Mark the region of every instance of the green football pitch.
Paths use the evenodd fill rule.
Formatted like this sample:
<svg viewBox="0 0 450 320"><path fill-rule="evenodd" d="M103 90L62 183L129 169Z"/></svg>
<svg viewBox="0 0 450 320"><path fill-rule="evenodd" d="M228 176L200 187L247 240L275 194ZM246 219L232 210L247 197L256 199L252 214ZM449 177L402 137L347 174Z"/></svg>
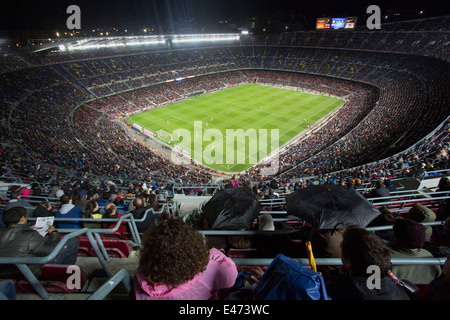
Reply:
<svg viewBox="0 0 450 320"><path fill-rule="evenodd" d="M131 124L136 124L156 134L156 137L174 147L178 144L178 154L184 151L196 161L218 171L235 172L241 172L256 164L300 133L308 126L313 124L341 105L344 100L324 95L312 94L299 91L278 88L256 84L245 84L213 93L202 94L185 100L138 114L126 119Z"/></svg>

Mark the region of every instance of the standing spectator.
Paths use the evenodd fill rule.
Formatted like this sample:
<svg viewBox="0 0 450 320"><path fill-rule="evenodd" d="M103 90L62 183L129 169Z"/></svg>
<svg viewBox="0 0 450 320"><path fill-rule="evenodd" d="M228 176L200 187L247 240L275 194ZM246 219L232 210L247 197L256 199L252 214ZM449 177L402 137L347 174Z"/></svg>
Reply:
<svg viewBox="0 0 450 320"><path fill-rule="evenodd" d="M83 213L80 208L76 207L72 202L72 198L69 194L65 194L61 196L61 207L57 212L55 216L56 219L61 218L81 218ZM67 229L77 229L81 227L80 221L62 221L57 223L58 228Z"/></svg>
<svg viewBox="0 0 450 320"><path fill-rule="evenodd" d="M234 284L238 273L235 263L220 251L214 248L209 251L201 234L180 220L170 219L153 226L147 232L140 254L139 264L134 281L134 289L137 300L201 300L220 299L225 297L229 290Z"/></svg>
<svg viewBox="0 0 450 320"><path fill-rule="evenodd" d="M354 228L350 227L344 232L342 243L342 261L345 272L335 277L332 281L328 282L326 286L328 294L333 300L409 300L408 296L401 286L397 284L389 275L390 259L390 250L383 240L371 232L361 228ZM367 272L369 266L377 266L380 271L380 283L379 288L369 288L368 284L371 274Z"/></svg>

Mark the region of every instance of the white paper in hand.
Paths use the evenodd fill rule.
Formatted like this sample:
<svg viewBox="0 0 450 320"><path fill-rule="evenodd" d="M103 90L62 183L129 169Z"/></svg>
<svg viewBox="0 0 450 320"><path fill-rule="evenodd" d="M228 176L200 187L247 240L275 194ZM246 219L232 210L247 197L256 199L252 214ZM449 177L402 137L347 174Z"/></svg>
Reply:
<svg viewBox="0 0 450 320"><path fill-rule="evenodd" d="M41 236L45 236L47 233L48 228L52 225L53 225L54 219L53 215L52 217L38 217L36 221L35 230L41 234Z"/></svg>

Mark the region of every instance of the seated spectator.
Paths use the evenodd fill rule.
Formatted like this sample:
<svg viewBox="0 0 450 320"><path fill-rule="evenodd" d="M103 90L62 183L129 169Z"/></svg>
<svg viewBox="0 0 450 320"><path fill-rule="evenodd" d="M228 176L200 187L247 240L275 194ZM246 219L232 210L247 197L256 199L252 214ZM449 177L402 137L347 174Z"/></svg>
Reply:
<svg viewBox="0 0 450 320"><path fill-rule="evenodd" d="M446 177L444 177L440 179L438 185L438 190L437 188L436 192L445 191L450 191L450 179ZM443 195L438 195L441 196Z"/></svg>
<svg viewBox="0 0 450 320"><path fill-rule="evenodd" d="M103 218L106 219L118 219L123 215L119 213L118 214L116 206L112 203L105 205L105 213L103 214ZM127 231L127 222L122 222L119 227L115 232L120 233L128 232ZM113 229L115 228L117 223L115 222L106 222L102 224L103 228Z"/></svg>
<svg viewBox="0 0 450 320"><path fill-rule="evenodd" d="M443 267L442 275L430 283L423 286L417 291L413 295L413 299L422 300L450 300L450 259L447 259Z"/></svg>
<svg viewBox="0 0 450 320"><path fill-rule="evenodd" d="M109 191L104 191L102 195L102 198L98 199L97 201L100 207L105 207L107 204L112 203L111 194Z"/></svg>
<svg viewBox="0 0 450 320"><path fill-rule="evenodd" d="M33 206L27 201L20 198L22 197L21 190L19 189L15 189L17 190L12 191L11 198L5 206L4 211L8 210L14 207L20 207L29 208L33 208Z"/></svg>
<svg viewBox="0 0 450 320"><path fill-rule="evenodd" d="M344 272L335 277L331 281L326 284L328 295L334 300L409 300L408 296L402 287L396 283L389 275L390 261L390 250L383 240L373 233L362 228L356 228L348 227L344 233L342 243L342 259ZM373 274L367 272L369 266L378 266L380 271L379 287L369 288L370 279L368 278Z"/></svg>
<svg viewBox="0 0 450 320"><path fill-rule="evenodd" d="M83 213L80 208L76 207L72 202L72 198L69 194L64 194L61 198L61 205L60 209L56 212L55 218L81 218ZM80 221L73 220L75 221L63 221L57 222L58 228L67 229L77 229L81 227Z"/></svg>
<svg viewBox="0 0 450 320"><path fill-rule="evenodd" d="M274 192L274 189L273 188L269 188L268 197L266 198L271 199L275 199L279 198L279 197L278 193Z"/></svg>
<svg viewBox="0 0 450 320"><path fill-rule="evenodd" d="M42 189L39 185L39 184L35 182L31 184L31 195L35 197L39 197L42 196Z"/></svg>
<svg viewBox="0 0 450 320"><path fill-rule="evenodd" d="M124 198L120 197L116 197L113 202L116 206L117 209L119 213L125 214L128 213L128 206L129 205L125 204Z"/></svg>
<svg viewBox="0 0 450 320"><path fill-rule="evenodd" d="M234 285L238 272L234 262L217 249L208 249L201 234L179 219L169 219L151 227L147 232L140 254L139 265L133 283L136 300L201 300L220 299L225 297L229 289Z"/></svg>
<svg viewBox="0 0 450 320"><path fill-rule="evenodd" d="M342 254L341 243L342 243L344 234L346 229L322 229L312 228L309 240L311 243L313 253L315 258L342 258ZM317 271L322 273L325 280L332 278L334 274L342 269L341 266L317 265Z"/></svg>
<svg viewBox="0 0 450 320"><path fill-rule="evenodd" d="M271 215L267 213L265 213L258 217L259 229L259 230L266 231L274 231L275 229L275 227L273 219Z"/></svg>
<svg viewBox="0 0 450 320"><path fill-rule="evenodd" d="M31 197L30 196L31 193L30 186L25 186L27 187L22 188L20 192L21 192L21 198L24 200L30 200Z"/></svg>
<svg viewBox="0 0 450 320"><path fill-rule="evenodd" d="M256 257L269 258L275 258L277 254L283 254L290 257L305 257L306 253L299 250L298 246L295 246L292 241L292 234L288 234L267 232L268 233L260 234L253 236L241 236L244 237L249 237L250 242L248 246L257 250ZM284 222L274 222L271 214L266 213L258 216L258 229L262 231L289 230L288 224Z"/></svg>
<svg viewBox="0 0 450 320"><path fill-rule="evenodd" d="M433 255L427 250L423 248L426 234L424 226L410 219L398 219L394 224L393 228L394 232L393 240L390 245L392 258L433 258ZM407 280L416 285L428 284L441 274L441 270L439 266L431 265L411 265L395 265L392 267L392 271L397 278L403 280Z"/></svg>
<svg viewBox="0 0 450 320"><path fill-rule="evenodd" d="M0 228L0 256L5 257L44 257L50 254L60 240L60 235L53 226L49 226L48 232L44 237L31 228L27 220L27 210L22 207L15 207L5 212L3 216L3 221L7 228ZM49 264L59 264L72 265L76 263L79 240L73 237L67 243ZM2 265L0 273L0 277L21 277L19 272L14 265ZM30 270L39 278L41 273L41 265L29 265Z"/></svg>
<svg viewBox="0 0 450 320"><path fill-rule="evenodd" d="M383 206L378 210L382 213L379 215L366 226L369 227L384 226L393 225L396 220L395 216L394 215L387 207ZM377 235L384 240L388 242L392 241L393 236L393 232L392 228L387 230L381 230L375 231L376 236Z"/></svg>
<svg viewBox="0 0 450 320"><path fill-rule="evenodd" d="M56 212L54 212L52 207L50 203L47 201L43 201L37 206L33 212L32 217L44 217L55 216Z"/></svg>
<svg viewBox="0 0 450 320"><path fill-rule="evenodd" d="M148 204L146 207L147 209L152 207L155 212L160 211L160 205L158 197L156 193L155 192L151 192L148 197Z"/></svg>
<svg viewBox="0 0 450 320"><path fill-rule="evenodd" d="M366 197L369 198L390 197L390 192L382 180L377 180L376 185L375 183L375 188L370 191L367 195ZM381 202L383 201L382 199Z"/></svg>
<svg viewBox="0 0 450 320"><path fill-rule="evenodd" d="M100 213L100 210L98 204L95 200L91 200L86 204L84 214L83 212L82 218L95 219L100 219L104 216ZM83 227L93 229L98 229L102 227L101 223L99 222L89 222L85 221L84 223L83 221Z"/></svg>
<svg viewBox="0 0 450 320"><path fill-rule="evenodd" d="M154 212L158 212L161 211L162 206L161 206L156 193L152 191L149 195L148 198L148 204L144 207L147 209L153 208ZM168 212L166 208L165 207L162 213L154 213L156 220L156 222L164 220L166 220L170 217Z"/></svg>
<svg viewBox="0 0 450 320"><path fill-rule="evenodd" d="M130 212L133 216L135 220L138 220L143 218L145 213L147 209L144 205L144 200L141 198L136 198L133 202L133 207L134 209ZM136 226L138 230L139 233L145 233L145 232L151 225L155 223L156 219L154 213L149 211L147 215L145 220L141 222L136 221Z"/></svg>
<svg viewBox="0 0 450 320"><path fill-rule="evenodd" d="M421 222L432 222L436 220L436 214L430 209L423 205L419 203L417 203L406 213L402 216L406 219L410 219L420 223ZM425 241L430 243L433 230L431 226L426 226L425 229Z"/></svg>
<svg viewBox="0 0 450 320"><path fill-rule="evenodd" d="M91 201L91 199L92 198L88 197L88 191L83 189L79 189L77 192L76 198L73 202L73 203L76 207L80 208L82 212L85 212L86 207L87 203Z"/></svg>

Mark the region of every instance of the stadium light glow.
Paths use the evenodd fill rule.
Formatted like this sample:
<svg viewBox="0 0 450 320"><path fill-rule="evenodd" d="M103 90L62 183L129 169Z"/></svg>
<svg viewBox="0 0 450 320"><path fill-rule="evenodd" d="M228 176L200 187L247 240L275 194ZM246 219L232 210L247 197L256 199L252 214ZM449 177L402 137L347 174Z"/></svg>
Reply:
<svg viewBox="0 0 450 320"><path fill-rule="evenodd" d="M239 34L207 34L203 35L185 35L175 36L172 42L175 43L198 42L208 42L229 41L235 41L240 39L240 38Z"/></svg>
<svg viewBox="0 0 450 320"><path fill-rule="evenodd" d="M61 52L70 51L75 51L92 50L106 48L131 47L134 46L160 45L164 45L166 41L170 41L173 43L193 43L210 42L233 41L239 41L241 34L237 33L231 34L203 34L181 35L165 35L140 36L106 37L97 37L80 39L66 42L68 39L56 39L59 43L58 47Z"/></svg>

